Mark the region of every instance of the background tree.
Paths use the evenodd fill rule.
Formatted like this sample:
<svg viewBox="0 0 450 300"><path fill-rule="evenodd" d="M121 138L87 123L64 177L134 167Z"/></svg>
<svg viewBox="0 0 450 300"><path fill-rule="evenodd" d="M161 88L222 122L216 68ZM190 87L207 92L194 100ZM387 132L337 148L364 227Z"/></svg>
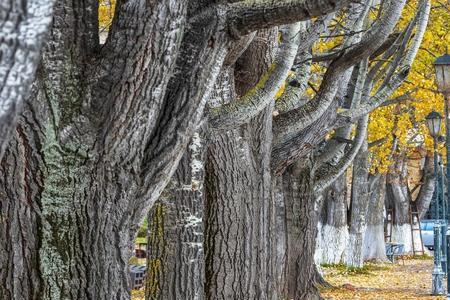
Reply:
<svg viewBox="0 0 450 300"><path fill-rule="evenodd" d="M105 45L99 43L98 3L77 1L12 1L1 7L1 33L14 39L1 47L13 52L1 56L0 88L2 97L12 109L5 120L1 119L2 145L6 146L0 166L0 187L3 221L0 227L0 299L127 299L130 295L128 280L128 260L136 233L147 211L159 197L175 171L188 143L199 126L207 100L233 41L256 30L313 18L347 6L351 1L332 1L238 2L225 5L209 1L117 1L113 19ZM12 81L23 67L24 80ZM30 39L20 40L18 33L25 34ZM25 60L15 49L25 51ZM48 31L48 38L44 43L43 34Z"/></svg>
<svg viewBox="0 0 450 300"><path fill-rule="evenodd" d="M214 133L206 158L206 175L205 179L206 195L205 241L206 261L206 298L245 298L249 296L265 299L277 292L276 288L270 289L277 280L283 288L281 292L285 297L296 298L318 297L314 285L318 278L313 259L317 226L316 197L344 173L365 141L367 114L385 101L404 79L417 50L429 11L428 2L424 1L417 11L417 16L410 26L420 32L412 39L410 35L403 39L408 46L398 53L398 63L393 65L390 79L376 78L376 82L387 81L389 85L374 85L369 90L375 92L349 109L338 113L337 108L342 105L340 87L346 88L351 79L353 67L375 55L382 56L393 42L390 35L396 24L404 3L396 1L387 1L381 8L377 7L378 15L368 20L374 24L357 39L351 38L346 46L341 40L333 53L326 53L313 59L322 63L326 72L319 80L320 86L310 99L302 97L310 75L293 74L278 101L272 104L289 70L291 55L281 55L296 40L282 38L272 64L268 63L258 71L249 72L256 67L238 60L231 70L224 65L215 89L217 94L212 99L212 106L208 113L210 130ZM348 126L349 122L358 122L355 138L344 143L343 155L330 164L330 160L335 157L334 152L316 161L315 149L333 129ZM278 222L280 198L284 198L286 233L284 237ZM311 62L301 60L301 56L312 56L309 48L299 51L297 70L305 70L304 65ZM312 32L317 29L320 37L320 19L300 31L310 37ZM259 55L245 56L253 51L254 42L261 42L256 37L242 57L252 62ZM284 272L280 275L273 261L286 256ZM366 19L367 10L361 9L355 19L355 26ZM368 5L364 3L352 6L350 12ZM267 50L274 39L270 38L265 40ZM243 74L248 76L246 81L238 80ZM275 176L283 174L284 184ZM272 260L266 260L270 253L274 253ZM302 41L304 35L293 34ZM342 83L343 74L349 79ZM259 31L257 37L267 33ZM274 241L284 244L273 245ZM360 72L368 77L368 72Z"/></svg>

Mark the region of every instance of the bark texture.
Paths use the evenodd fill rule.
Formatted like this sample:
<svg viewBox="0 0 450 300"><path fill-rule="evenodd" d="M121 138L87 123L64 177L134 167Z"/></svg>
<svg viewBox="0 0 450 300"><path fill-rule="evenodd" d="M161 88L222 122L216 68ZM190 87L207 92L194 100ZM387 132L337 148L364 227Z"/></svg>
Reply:
<svg viewBox="0 0 450 300"><path fill-rule="evenodd" d="M347 215L347 186L346 173L337 179L333 184L325 193L321 211L319 211L320 217L318 225L319 230L316 247L315 260L317 264L337 264L343 261L348 238Z"/></svg>
<svg viewBox="0 0 450 300"><path fill-rule="evenodd" d="M369 155L367 141L365 141L354 161L353 167L352 186L351 204L350 213L349 240L347 245L345 261L347 266L359 268L363 268L363 245L365 233L367 225L366 220L368 212L369 198L369 186L368 182L369 172Z"/></svg>
<svg viewBox="0 0 450 300"><path fill-rule="evenodd" d="M387 261L385 246L384 223L385 198L386 182L385 176L378 176L378 179L371 176L369 181L370 183L370 194L368 210L367 221L367 226L364 238L363 254L365 260Z"/></svg>
<svg viewBox="0 0 450 300"><path fill-rule="evenodd" d="M0 298L5 299L130 299L128 261L139 225L172 178L172 182L151 214L148 298L265 299L311 299L319 297L315 284L318 278L313 258L317 228L316 196L339 178L352 161L362 143L367 119L359 118L357 134L348 152L336 164L315 166L309 159L314 149L337 124L337 108L341 106L340 81L354 64L368 59L384 42L395 26L406 0L386 0L376 22L366 33L347 40L331 60L314 101L293 101L272 124L273 101L295 59L295 51L303 44L312 45L305 35L298 35L299 21L312 19L340 9L353 2L351 9L361 7L351 20L350 31L359 27L365 19L369 2L345 0L237 1L138 0L118 1L108 39L99 47L97 2L58 0L53 10L51 0L8 0L0 12L0 41L8 40L0 45L0 201ZM195 134L203 118L206 101L211 101L208 116L214 129L205 159L205 205L202 200L202 150ZM407 55L396 82L401 81L423 31L417 30L413 50ZM215 119L214 108L227 108L227 103L229 122ZM46 31L50 37L41 54L38 72L34 75ZM274 174L281 175L286 168L281 191ZM281 43L277 45L278 25L295 23L281 28ZM27 37L33 32L33 44L21 39L19 32ZM353 112L346 120L358 120L360 112ZM275 263L285 262L284 273ZM22 109L22 104L31 89L31 95ZM190 140L192 148L184 153ZM275 230L286 230L280 236Z"/></svg>
<svg viewBox="0 0 450 300"><path fill-rule="evenodd" d="M275 299L274 276L272 262L270 227L273 223L272 183L270 173L271 124L273 103L260 114L241 127L217 134L211 138L207 156L206 171L206 278L206 299ZM224 103L235 100L235 94L226 91L233 91L235 84L237 93L244 94L259 81L259 77L266 72L273 58L274 44L276 31L271 30L259 33L249 48L237 62L235 70L224 70L222 80L218 80L217 91L221 91L216 96L215 102ZM244 82L240 74L250 75Z"/></svg>
<svg viewBox="0 0 450 300"><path fill-rule="evenodd" d="M33 91L3 158L1 167L2 207L7 208L0 230L2 236L1 255L0 296L5 299L128 299L130 295L128 262L136 232L148 206L156 199L175 168L187 142L198 122L216 67L225 56L224 39L220 37L218 22L210 22L208 31L203 23L201 33L197 35L200 24L191 23L191 34L182 34L186 11L186 1L162 1L157 4L134 1L126 5L119 5L109 40L102 49L101 63L96 60L99 49L98 41L97 4L82 5L81 1L59 1L55 7L50 39L43 52ZM202 67L196 68L177 56L179 51L187 58L196 56ZM176 69L180 71L184 68L190 69L182 75L187 81L166 78ZM170 84L179 94L165 94L165 87ZM152 55L142 60L151 45L158 45L158 49L152 48ZM161 136L149 135L156 128L162 129ZM211 35L216 37L216 46L208 44ZM144 24L144 35L133 35ZM151 106L156 114L146 113ZM183 89L192 92L185 95ZM148 18L148 23L141 23Z"/></svg>
<svg viewBox="0 0 450 300"><path fill-rule="evenodd" d="M287 299L320 299L319 293L316 284L316 268L314 262L315 240L316 242L318 215L316 209L316 203L313 188L313 180L310 168L298 168L294 165L287 170L283 176L283 181L285 200L286 222L286 249L285 284L283 297Z"/></svg>
<svg viewBox="0 0 450 300"><path fill-rule="evenodd" d="M35 77L35 72L38 66L42 47L47 37L52 20L53 6L56 1L40 0L23 1L21 0L8 0L1 3L0 14L0 38L1 44L0 51L1 53L0 60L0 158L14 130L16 119L23 110L23 103L28 96Z"/></svg>
<svg viewBox="0 0 450 300"><path fill-rule="evenodd" d="M203 222L204 214L204 168L205 142L204 135L196 132L172 179L155 205L150 211L148 217L150 221L149 229L146 290L146 299L204 299L204 250L203 246L204 240L203 236L204 226Z"/></svg>

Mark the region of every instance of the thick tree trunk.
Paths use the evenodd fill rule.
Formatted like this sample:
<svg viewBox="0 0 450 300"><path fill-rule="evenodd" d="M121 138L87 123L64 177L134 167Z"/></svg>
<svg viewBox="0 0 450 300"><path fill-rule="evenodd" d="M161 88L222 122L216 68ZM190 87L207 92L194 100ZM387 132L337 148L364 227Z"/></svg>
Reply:
<svg viewBox="0 0 450 300"><path fill-rule="evenodd" d="M393 242L404 244L406 253L412 252L412 241L410 215L409 216L410 206L410 195L407 184L407 167L405 155L399 155L396 159L394 166L392 167L387 176L386 198L388 207L394 208L393 224L392 233L391 232Z"/></svg>
<svg viewBox="0 0 450 300"><path fill-rule="evenodd" d="M32 150L36 148L35 132L37 125L24 127L23 122L27 119L32 122L32 116L28 115L19 121L18 129L10 140L6 153L1 161L0 174L0 238L2 242L0 246L0 299L10 300L15 299L40 299L40 290L42 286L42 277L39 267L38 237L40 232L39 203L35 200L40 193L43 179L43 175L39 168L42 163L42 156L32 155ZM12 198L16 201L6 201Z"/></svg>
<svg viewBox="0 0 450 300"><path fill-rule="evenodd" d="M257 172L249 159L249 148L248 141L252 139L250 131L243 135L233 130L225 135L221 135L218 140L213 141L208 152L206 190L207 203L206 210L206 289L207 299L271 299L273 277L270 262L270 232L272 203L271 199L270 182L263 182L271 177Z"/></svg>
<svg viewBox="0 0 450 300"><path fill-rule="evenodd" d="M315 259L316 263L321 264L335 264L340 263L343 259L348 238L347 215L347 186L346 173L338 178L334 184L328 189L324 195L323 206L320 213L320 219L318 225L318 232Z"/></svg>
<svg viewBox="0 0 450 300"><path fill-rule="evenodd" d="M367 218L367 226L364 238L364 243L363 250L364 260L386 261L387 259L385 249L384 222L385 193L386 187L386 176L378 176L381 178L375 178L372 176L368 182L377 181L370 185L371 189Z"/></svg>
<svg viewBox="0 0 450 300"><path fill-rule="evenodd" d="M147 257L146 299L204 299L204 260L203 237L204 199L203 195L205 140L200 134L196 132L171 181L154 207L150 211L148 216L149 226Z"/></svg>
<svg viewBox="0 0 450 300"><path fill-rule="evenodd" d="M434 176L434 169L433 158L429 156L426 156L424 161L423 174L421 182L422 186L421 185L420 190L416 200L416 205L419 215L420 220L424 217L430 206L433 195L435 188L435 182L436 178Z"/></svg>
<svg viewBox="0 0 450 300"><path fill-rule="evenodd" d="M133 197L133 176L122 171L100 167L89 159L89 152L84 152L80 147L77 151L64 144L58 139L57 134L63 114L54 103L52 98L40 91L34 106L25 112L7 149L1 165L1 193L5 217L0 229L2 241L0 249L2 259L0 296L5 299L110 299L111 295L126 300L129 296L128 268L127 263L130 255L135 226L132 222L131 213L125 208L115 209L107 202L112 201L119 203ZM117 184L116 178L128 175L130 180ZM35 121L45 119L49 121L44 127Z"/></svg>
<svg viewBox="0 0 450 300"><path fill-rule="evenodd" d="M353 165L352 190L351 201L349 235L349 240L347 244L345 259L345 262L347 266L360 268L363 267L363 244L366 227L366 220L369 198L369 189L368 185L369 167L368 155L369 155L367 142L366 140L355 158Z"/></svg>
<svg viewBox="0 0 450 300"><path fill-rule="evenodd" d="M283 176L283 180L285 200L287 241L285 275L284 298L297 300L304 299L320 299L319 293L316 286L317 272L314 261L314 254L316 243L318 215L316 208L316 200L312 188L312 181L311 170L309 167L301 168L296 164L287 169Z"/></svg>
<svg viewBox="0 0 450 300"><path fill-rule="evenodd" d="M206 234L205 238L206 260L206 299L277 299L276 295L274 263L276 255L273 250L273 238L271 231L274 220L272 185L270 170L270 159L272 136L271 127L273 103L258 116L250 120L248 125L244 125L237 129L232 129L225 132L218 132L212 135L207 155L206 172ZM259 81L259 76L266 71L272 58L273 44L277 29L260 33L253 43L236 64L236 89L238 94L244 94ZM225 103L234 98L234 88L233 73L224 73L216 88L218 92L217 97Z"/></svg>
<svg viewBox="0 0 450 300"><path fill-rule="evenodd" d="M94 150L96 135L86 138L86 128L90 125L81 104L89 97L88 84L84 77L86 53L94 48L90 28L92 24L84 19L90 12L91 6L80 7L63 1L56 4L51 41L46 44L32 96L28 101L3 158L0 168L1 201L5 216L0 228L1 241L0 246L0 294L2 299L111 299L112 295L118 298L125 299L129 297L128 269L127 265L135 229L131 215L131 211L121 205L136 196L136 175L104 162ZM77 22L83 23L83 30L76 32L74 27ZM73 120L80 121L77 128L71 127ZM119 182L118 178L127 178Z"/></svg>
<svg viewBox="0 0 450 300"><path fill-rule="evenodd" d="M274 263L275 268L274 270L276 278L275 286L277 290L278 295L283 295L283 290L285 282L285 271L284 271L286 263L286 237L287 232L286 229L286 220L285 199L283 181L283 177L274 177L274 199L275 225L273 231L273 238L275 242L274 249L276 257Z"/></svg>
<svg viewBox="0 0 450 300"><path fill-rule="evenodd" d="M164 97L164 90L174 67L181 35L186 1L160 2L150 10L151 2L134 1L120 7L119 24L111 38L111 44L125 42L118 55L103 52L102 59L114 58L114 71L121 76L111 78L106 65L101 65L97 71L94 56L98 55L97 1L88 4L77 1L59 1L56 5L51 37L43 52L42 61L33 90L0 165L0 183L2 215L0 229L0 298L6 300L41 299L129 299L130 295L128 262L139 223L170 178L201 114L210 83L219 71L215 65L221 63L226 52L222 39L215 39L214 46L207 42L217 28L213 22L201 26L201 34L196 34L200 24L194 24L182 47L184 56L199 55L199 61L178 59L179 69L188 68L189 72L180 74L186 81L172 80L172 86L177 84L176 92ZM103 92L96 84L97 76L105 80L98 84L113 94L103 98ZM150 131L162 133L154 138L149 137ZM132 36L138 26L141 30L138 37ZM155 114L149 113L149 106L157 109ZM154 44L161 48L151 50L147 48ZM201 68L192 68L200 62L204 62ZM199 84L198 77L206 79ZM115 89L106 88L110 83ZM130 17L136 11L138 16ZM192 93L183 93L187 89Z"/></svg>

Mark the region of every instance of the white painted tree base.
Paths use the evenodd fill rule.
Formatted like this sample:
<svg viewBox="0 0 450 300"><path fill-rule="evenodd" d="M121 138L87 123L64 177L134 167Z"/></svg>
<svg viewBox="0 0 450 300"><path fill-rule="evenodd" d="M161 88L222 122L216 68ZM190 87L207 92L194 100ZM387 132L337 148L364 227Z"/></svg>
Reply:
<svg viewBox="0 0 450 300"><path fill-rule="evenodd" d="M392 229L392 242L395 243L403 244L405 253L411 253L412 251L412 243L411 232L411 228L410 224L404 224L402 225L394 225Z"/></svg>
<svg viewBox="0 0 450 300"><path fill-rule="evenodd" d="M315 258L316 264L336 264L342 262L349 235L348 230L346 226L337 228L333 226L327 225L321 226L323 225L319 224L319 233L317 239Z"/></svg>
<svg viewBox="0 0 450 300"><path fill-rule="evenodd" d="M385 246L384 229L384 225L369 225L366 229L363 245L363 256L364 260L387 261Z"/></svg>
<svg viewBox="0 0 450 300"><path fill-rule="evenodd" d="M361 268L363 267L363 237L361 237L361 234L350 234L346 245L345 256L345 264L350 267Z"/></svg>

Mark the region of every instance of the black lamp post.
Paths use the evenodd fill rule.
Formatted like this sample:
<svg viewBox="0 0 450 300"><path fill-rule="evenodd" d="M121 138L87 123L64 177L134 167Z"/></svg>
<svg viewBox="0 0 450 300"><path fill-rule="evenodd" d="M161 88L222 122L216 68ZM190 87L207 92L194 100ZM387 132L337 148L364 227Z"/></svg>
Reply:
<svg viewBox="0 0 450 300"><path fill-rule="evenodd" d="M437 177L438 173L438 156L437 141L439 134L442 120L442 116L438 112L432 111L426 118L426 123L430 134L433 138L434 144L434 164L435 188L436 196L435 207L434 235L434 266L432 276L432 295L440 295L445 293L443 282L444 273L442 269L441 262L441 251L442 247L441 240L441 230L442 226L440 221L439 210L438 183Z"/></svg>
<svg viewBox="0 0 450 300"><path fill-rule="evenodd" d="M449 205L448 198L450 194L450 117L449 113L450 101L450 54L446 54L436 59L434 63L436 74L436 83L440 92L444 95L445 99L445 113L446 135L446 159L447 157L446 174L447 198L445 199ZM450 229L447 225L446 236L447 259L450 257ZM447 299L450 300L450 264L447 263ZM450 224L450 219L446 224ZM445 218L449 218L449 216L445 216Z"/></svg>

